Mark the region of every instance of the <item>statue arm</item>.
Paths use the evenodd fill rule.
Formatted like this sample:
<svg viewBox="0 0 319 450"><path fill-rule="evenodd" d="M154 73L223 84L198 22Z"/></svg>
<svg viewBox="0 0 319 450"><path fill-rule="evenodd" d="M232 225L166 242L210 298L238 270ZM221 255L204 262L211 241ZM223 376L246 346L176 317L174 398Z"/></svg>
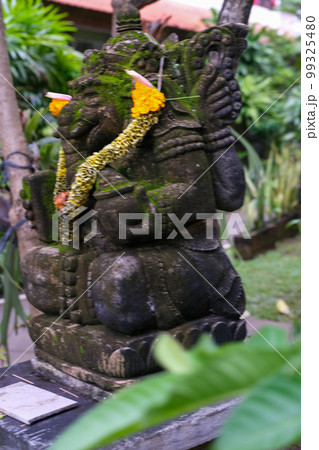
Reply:
<svg viewBox="0 0 319 450"><path fill-rule="evenodd" d="M234 146L235 139L232 135L229 127L237 118L241 109L241 95L239 86L235 78L236 69L241 55L246 45L245 37L249 28L244 25L240 24L228 24L221 27L214 27L198 34L190 40L185 51L185 62L190 86L189 95L200 95L197 107L200 113L206 152L208 157L211 171L217 208L228 211L238 209L243 203L245 188L244 173ZM193 54L197 55L194 60Z"/></svg>
<svg viewBox="0 0 319 450"><path fill-rule="evenodd" d="M204 113L204 136L205 147L209 160L215 195L217 208L226 211L232 211L241 207L244 201L245 187L244 171L238 156L234 145L235 139L231 132L229 126L239 115L241 108L241 95L238 83L234 78L234 71L229 67L220 74L220 69L208 64L202 79L198 87L201 97Z"/></svg>
<svg viewBox="0 0 319 450"><path fill-rule="evenodd" d="M233 211L240 208L243 204L245 192L245 179L242 164L238 156L234 147L229 147L229 146L210 154L210 161L217 209L225 211Z"/></svg>

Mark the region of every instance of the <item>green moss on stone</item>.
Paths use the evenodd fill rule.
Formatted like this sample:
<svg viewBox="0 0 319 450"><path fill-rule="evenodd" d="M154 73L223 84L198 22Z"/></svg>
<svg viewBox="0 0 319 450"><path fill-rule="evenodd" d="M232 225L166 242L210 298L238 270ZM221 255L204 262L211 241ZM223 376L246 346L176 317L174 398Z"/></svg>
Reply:
<svg viewBox="0 0 319 450"><path fill-rule="evenodd" d="M94 52L89 56L88 61L89 64L94 64L98 63L101 59L102 56L103 58L103 54L100 53L102 52Z"/></svg>
<svg viewBox="0 0 319 450"><path fill-rule="evenodd" d="M81 116L81 109L85 106L85 102L84 101L80 101L76 106L75 111L73 115L73 119L71 124L70 127L70 131L71 131L75 128L78 123L79 120Z"/></svg>
<svg viewBox="0 0 319 450"><path fill-rule="evenodd" d="M138 39L141 43L142 44L150 41L150 37L145 33L141 32L137 32L132 30L133 31L130 31L129 35L125 35L126 40L131 39ZM114 45L120 42L123 42L123 36L120 35L115 37L108 40L107 43L109 45ZM133 44L133 48L136 48L135 44L134 46ZM118 52L118 49L115 50Z"/></svg>
<svg viewBox="0 0 319 450"><path fill-rule="evenodd" d="M129 167L125 167L121 166L116 168L117 172L121 174L127 178L129 178L131 172L131 168Z"/></svg>
<svg viewBox="0 0 319 450"><path fill-rule="evenodd" d="M148 191L148 196L155 207L157 211L161 212L160 203L162 201L165 199L164 195L159 191L161 190L151 190L153 191Z"/></svg>
<svg viewBox="0 0 319 450"><path fill-rule="evenodd" d="M50 171L47 177L42 184L41 195L42 202L46 209L48 214L51 216L55 213L55 208L53 202L53 194L55 183L56 178L56 174L52 171Z"/></svg>
<svg viewBox="0 0 319 450"><path fill-rule="evenodd" d="M23 177L22 183L23 189L21 193L21 198L22 196L23 200L30 200L31 202L31 191L29 181L24 178Z"/></svg>
<svg viewBox="0 0 319 450"><path fill-rule="evenodd" d="M142 185L145 189L147 191L151 191L153 190L162 188L165 184L163 178L156 178L158 179L150 180L143 180L139 181L139 185Z"/></svg>
<svg viewBox="0 0 319 450"><path fill-rule="evenodd" d="M70 252L72 250L69 246L65 246L59 243L56 242L48 244L48 246L53 247L59 249L60 252L63 253Z"/></svg>
<svg viewBox="0 0 319 450"><path fill-rule="evenodd" d="M175 198L173 194L169 194L165 188L167 186L171 184L172 183L165 183L160 189L156 189L150 190L146 193L158 211L161 212L160 204L161 202L165 204L166 204L169 199L173 202Z"/></svg>
<svg viewBox="0 0 319 450"><path fill-rule="evenodd" d="M131 184L133 182L129 181L124 183L116 185L108 186L97 189L98 192L107 192L111 191L115 189L119 189Z"/></svg>
<svg viewBox="0 0 319 450"><path fill-rule="evenodd" d="M130 77L126 75L123 69L118 76L108 75L101 75L98 77L102 84L101 86L96 86L97 93L101 99L105 104L110 103L114 104L118 113L120 118L123 120L129 117L130 113L130 106L133 106L133 103L129 104L129 100L131 96L132 86L132 81Z"/></svg>

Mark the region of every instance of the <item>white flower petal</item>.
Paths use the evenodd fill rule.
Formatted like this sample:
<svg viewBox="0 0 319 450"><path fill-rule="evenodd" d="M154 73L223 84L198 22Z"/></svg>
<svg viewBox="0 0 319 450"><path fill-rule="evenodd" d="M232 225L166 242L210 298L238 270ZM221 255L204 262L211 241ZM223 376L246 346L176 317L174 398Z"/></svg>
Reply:
<svg viewBox="0 0 319 450"><path fill-rule="evenodd" d="M70 101L72 98L72 96L70 95L58 93L51 92L47 92L45 95L45 97L54 99L58 99Z"/></svg>
<svg viewBox="0 0 319 450"><path fill-rule="evenodd" d="M131 70L124 69L126 70L124 71L136 81L138 81L142 84L148 87L153 88L155 87L144 77L135 71Z"/></svg>

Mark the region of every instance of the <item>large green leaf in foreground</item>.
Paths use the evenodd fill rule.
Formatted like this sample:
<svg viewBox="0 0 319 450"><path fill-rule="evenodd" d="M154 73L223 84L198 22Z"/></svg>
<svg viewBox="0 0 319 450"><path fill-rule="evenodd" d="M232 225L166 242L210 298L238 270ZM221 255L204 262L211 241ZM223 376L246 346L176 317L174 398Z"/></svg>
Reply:
<svg viewBox="0 0 319 450"><path fill-rule="evenodd" d="M150 376L144 380L122 390L84 415L66 430L53 446L52 450L86 450L96 448L163 422L182 414L230 397L241 395L258 383L284 368L289 377L294 370L287 364L287 360L295 361L300 349L298 344L291 344L287 342L281 330L265 329L261 332L264 337L256 336L247 343L232 343L219 347L215 346L207 335L191 350L186 352L168 336L161 337L155 347L155 355L161 363L174 372Z"/></svg>
<svg viewBox="0 0 319 450"><path fill-rule="evenodd" d="M283 374L276 374L258 385L253 390L239 405L232 414L222 430L221 435L213 449L218 450L266 450L278 448L283 448L288 445L296 443L300 441L300 423L301 419L300 400L300 378L298 374L295 376L290 376Z"/></svg>

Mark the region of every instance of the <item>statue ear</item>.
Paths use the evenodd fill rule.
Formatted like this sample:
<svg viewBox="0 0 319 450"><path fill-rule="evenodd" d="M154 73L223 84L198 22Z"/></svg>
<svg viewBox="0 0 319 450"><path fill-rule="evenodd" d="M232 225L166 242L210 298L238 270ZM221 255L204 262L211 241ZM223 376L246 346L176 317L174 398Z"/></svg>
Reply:
<svg viewBox="0 0 319 450"><path fill-rule="evenodd" d="M228 24L222 27L215 26L197 34L189 40L183 53L183 57L187 86L187 94L191 96L200 94L200 101L206 114L212 115L211 119L215 122L216 127L221 128L231 123L238 117L241 107L241 95L238 84L235 79L235 72L241 55L246 46L246 42L245 37L248 31L248 26L240 24Z"/></svg>
<svg viewBox="0 0 319 450"><path fill-rule="evenodd" d="M245 38L248 32L249 27L243 24L227 24L221 27L217 26L209 28L202 32L195 34L192 38L187 41L183 41L185 46L183 53L183 62L185 69L188 87L189 92L202 74L205 67L208 63L212 64L221 76L226 71L230 69L234 75L241 55L245 49L247 44Z"/></svg>

